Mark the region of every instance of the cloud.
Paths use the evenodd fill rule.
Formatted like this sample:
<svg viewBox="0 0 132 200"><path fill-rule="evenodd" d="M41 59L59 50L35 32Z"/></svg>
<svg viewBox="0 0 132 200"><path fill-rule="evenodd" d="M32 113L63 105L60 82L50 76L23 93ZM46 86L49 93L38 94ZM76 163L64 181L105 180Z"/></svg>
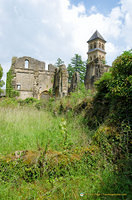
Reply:
<svg viewBox="0 0 132 200"><path fill-rule="evenodd" d="M92 6L90 9L90 14L95 13L97 13L97 9L96 6Z"/></svg>
<svg viewBox="0 0 132 200"><path fill-rule="evenodd" d="M12 56L20 57L25 55L30 56L48 63L55 63L59 56L67 65L76 52L82 55L83 59L87 59L87 52L88 48L86 42L96 29L101 33L108 42L106 45L108 64L111 64L114 59L125 49L129 49L132 42L131 34L132 30L132 25L131 21L132 17L132 0L121 0L119 6L112 9L110 13L106 16L101 13L99 13L94 5L89 10L81 3L75 6L76 5L71 4L70 0L22 0L0 0L0 44L1 42L0 51L0 62L4 68L4 75L7 72Z"/></svg>

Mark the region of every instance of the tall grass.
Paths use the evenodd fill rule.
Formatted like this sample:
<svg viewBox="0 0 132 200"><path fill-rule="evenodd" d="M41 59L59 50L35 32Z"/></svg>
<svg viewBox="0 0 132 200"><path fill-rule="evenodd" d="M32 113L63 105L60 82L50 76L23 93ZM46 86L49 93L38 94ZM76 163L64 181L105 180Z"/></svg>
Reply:
<svg viewBox="0 0 132 200"><path fill-rule="evenodd" d="M13 200L17 199L53 199L63 199L88 199L92 200L96 199L100 200L105 199L111 200L132 199L127 196L103 196L103 194L124 194L129 192L130 183L128 178L122 174L114 173L114 169L116 166L110 162L99 152L96 154L86 152L75 165L70 164L65 168L65 156L64 135L62 129L63 128L62 121L66 122L66 128L65 132L67 133L67 144L66 148L70 149L74 149L74 157L79 151L79 146L84 148L90 146L90 141L91 135L95 133L91 131L81 123L83 117L83 113L76 116L70 113L70 111L65 115L55 115L51 112L38 110L33 107L21 107L17 106L7 107L0 107L0 154L3 155L9 154L18 150L32 150L45 149L46 145L53 150L61 151L63 150L64 159L62 159L62 168L57 166L48 166L47 171L42 177L39 177L34 180L29 182L17 173L19 170L22 174L25 168L27 170L32 170L32 166L25 167L24 169L22 164L20 169L16 169L18 166L14 160L13 164L14 168L7 163L0 168L4 171L0 171L0 200L13 199ZM54 167L56 168L57 175L54 175ZM79 196L81 192L85 195L83 197ZM7 181L3 174L4 172L7 177ZM61 174L64 170L68 172ZM70 153L66 152L68 155L70 158ZM98 196L98 194L102 194L102 196ZM7 174L9 169L9 175Z"/></svg>
<svg viewBox="0 0 132 200"><path fill-rule="evenodd" d="M37 150L37 148L44 148L46 144L49 144L50 148L57 150L61 150L63 147L63 141L64 139L62 134L60 130L60 125L62 116L53 116L53 114L49 112L45 111L38 111L37 109L33 108L24 107L16 108L11 108L7 107L9 108L0 108L0 153L3 154L7 154L13 152L17 150ZM78 146L87 145L87 136L85 133L84 128L81 124L80 126L77 116L73 119L67 120L67 124L68 138L69 142L73 147Z"/></svg>

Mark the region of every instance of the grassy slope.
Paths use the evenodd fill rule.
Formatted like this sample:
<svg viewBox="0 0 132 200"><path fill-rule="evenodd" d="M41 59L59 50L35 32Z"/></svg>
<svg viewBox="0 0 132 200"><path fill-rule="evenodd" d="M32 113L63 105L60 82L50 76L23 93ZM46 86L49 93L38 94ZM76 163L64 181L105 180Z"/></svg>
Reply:
<svg viewBox="0 0 132 200"><path fill-rule="evenodd" d="M20 150L25 150L27 149L36 150L39 148L45 148L46 143L50 143L50 147L55 150L62 150L63 146L62 144L63 142L63 136L60 130L60 126L62 118L62 116L53 116L53 114L49 112L45 111L39 111L36 109L29 107L31 108L11 108L7 107L9 108L0 108L0 150L1 154L8 154L15 151ZM74 118L72 122L72 123L67 120L68 141L69 140L71 140L72 144L72 146L84 146L88 144L87 136L84 132L83 129L84 129L83 125L80 125L78 121L79 120L78 118Z"/></svg>
<svg viewBox="0 0 132 200"><path fill-rule="evenodd" d="M96 194L122 193L127 193L129 190L129 180L125 179L125 176L121 177L116 176L114 172L115 164L114 166L109 162L107 160L105 153L101 154L90 150L86 150L88 147L93 148L91 141L95 131L91 131L82 123L83 113L73 116L70 111L65 115L55 115L51 112L45 111L39 111L33 107L3 106L0 109L0 150L1 156L3 155L10 154L18 150L43 151L48 143L48 151L59 152L64 156L62 156L62 162L60 166L53 166L51 167L52 160L50 161L47 169L48 173L31 181L27 181L18 175L19 169L17 171L18 166L14 162L11 166L10 173L7 173L6 169L0 173L0 199L68 199L80 199L80 192L84 193L83 199L99 199L97 200L106 199L125 199L125 196L119 196L115 197L107 196L96 196ZM67 164L65 157L70 155L71 152L75 157L76 154L80 155L82 149L84 153L81 159L72 166L72 163ZM80 98L78 98L78 94L73 94L73 98L64 101L64 109L69 109L69 105L73 102L72 106L77 104L77 98L80 102ZM64 145L64 135L61 126L64 120L66 123L67 141L67 145ZM56 110L59 109L60 102L54 106ZM21 174L25 168L20 166ZM54 175L54 167L55 167L56 173L60 173L58 175ZM64 175L60 175L63 171ZM95 194L94 197L90 194Z"/></svg>

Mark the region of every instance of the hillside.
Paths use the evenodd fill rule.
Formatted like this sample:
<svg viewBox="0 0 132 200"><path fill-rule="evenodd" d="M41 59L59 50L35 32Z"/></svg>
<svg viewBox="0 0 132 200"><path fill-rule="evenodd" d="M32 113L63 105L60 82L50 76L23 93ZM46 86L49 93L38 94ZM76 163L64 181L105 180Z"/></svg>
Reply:
<svg viewBox="0 0 132 200"><path fill-rule="evenodd" d="M131 199L131 166L132 162L131 155L132 119L132 51L124 52L124 53L116 59L110 72L104 74L99 81L96 82L96 91L85 90L84 85L80 84L75 92L70 94L70 96L57 100L51 98L47 101L43 101L31 98L24 100L17 100L13 98L4 98L0 99L0 199L52 199L82 199L99 200L104 199L111 200Z"/></svg>

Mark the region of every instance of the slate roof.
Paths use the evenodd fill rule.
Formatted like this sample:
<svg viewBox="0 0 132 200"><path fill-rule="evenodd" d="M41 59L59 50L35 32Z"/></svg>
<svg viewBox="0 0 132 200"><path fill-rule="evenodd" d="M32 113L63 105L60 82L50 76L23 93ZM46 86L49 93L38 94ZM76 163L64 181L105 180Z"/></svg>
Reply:
<svg viewBox="0 0 132 200"><path fill-rule="evenodd" d="M104 50L100 48L93 48L95 49L91 49L87 52L89 53L97 50L103 51L101 52L106 53L105 50Z"/></svg>
<svg viewBox="0 0 132 200"><path fill-rule="evenodd" d="M104 41L105 42L106 42L99 32L96 30L95 32L87 42L89 42L96 39L100 39Z"/></svg>

